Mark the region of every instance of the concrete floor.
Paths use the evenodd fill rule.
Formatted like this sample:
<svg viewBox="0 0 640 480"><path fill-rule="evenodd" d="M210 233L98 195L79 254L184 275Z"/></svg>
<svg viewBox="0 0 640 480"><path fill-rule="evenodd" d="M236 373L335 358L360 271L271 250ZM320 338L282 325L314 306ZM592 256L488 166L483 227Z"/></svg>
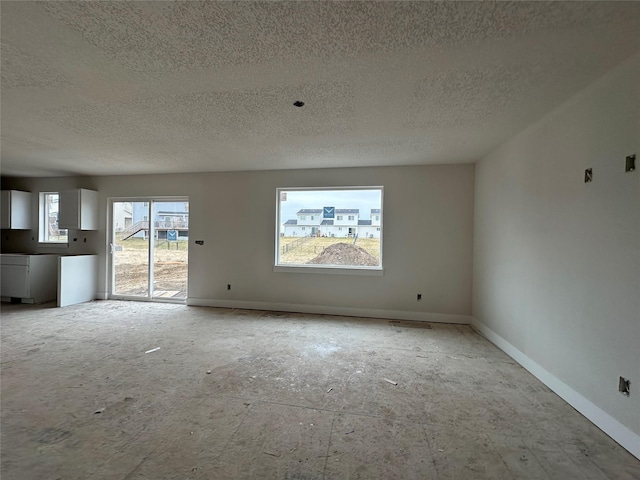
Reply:
<svg viewBox="0 0 640 480"><path fill-rule="evenodd" d="M62 308L2 304L1 399L1 480L64 479L348 479L640 479L640 462L505 355L466 326L192 307L170 304L103 301Z"/></svg>

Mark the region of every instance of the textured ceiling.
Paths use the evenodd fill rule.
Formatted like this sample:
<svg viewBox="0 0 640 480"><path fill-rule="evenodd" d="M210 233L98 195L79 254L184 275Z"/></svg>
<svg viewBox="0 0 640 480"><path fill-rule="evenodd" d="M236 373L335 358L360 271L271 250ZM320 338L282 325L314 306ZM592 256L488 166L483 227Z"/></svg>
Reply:
<svg viewBox="0 0 640 480"><path fill-rule="evenodd" d="M0 4L1 28L1 174L6 175L93 175L455 163L474 162L619 63L640 50L640 2L103 2L14 2L3 0ZM305 101L303 109L292 106L295 99Z"/></svg>

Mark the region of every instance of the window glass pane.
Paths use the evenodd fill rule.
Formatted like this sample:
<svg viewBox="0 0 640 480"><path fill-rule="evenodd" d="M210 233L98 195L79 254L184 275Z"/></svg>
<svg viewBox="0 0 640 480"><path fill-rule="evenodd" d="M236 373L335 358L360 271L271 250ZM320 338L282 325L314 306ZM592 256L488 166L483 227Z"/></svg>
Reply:
<svg viewBox="0 0 640 480"><path fill-rule="evenodd" d="M382 213L382 187L364 187L362 188L319 189L278 189L278 230L276 260L276 265L289 266L362 268L381 269Z"/></svg>
<svg viewBox="0 0 640 480"><path fill-rule="evenodd" d="M40 194L40 225L39 240L43 243L68 243L68 233L66 229L61 229L58 227L59 215L59 192L46 192Z"/></svg>

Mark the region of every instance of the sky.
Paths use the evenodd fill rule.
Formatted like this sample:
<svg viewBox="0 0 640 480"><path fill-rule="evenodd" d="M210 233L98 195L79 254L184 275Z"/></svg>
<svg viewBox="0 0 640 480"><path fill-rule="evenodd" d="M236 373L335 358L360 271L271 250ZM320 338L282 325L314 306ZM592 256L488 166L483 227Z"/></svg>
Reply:
<svg viewBox="0 0 640 480"><path fill-rule="evenodd" d="M323 207L334 207L337 209L360 209L360 220L366 220L370 219L370 209L381 209L382 194L381 190L288 190L284 189L279 192L287 192L287 197L286 201L281 201L281 224L291 219L296 219L296 214L299 209L323 209Z"/></svg>

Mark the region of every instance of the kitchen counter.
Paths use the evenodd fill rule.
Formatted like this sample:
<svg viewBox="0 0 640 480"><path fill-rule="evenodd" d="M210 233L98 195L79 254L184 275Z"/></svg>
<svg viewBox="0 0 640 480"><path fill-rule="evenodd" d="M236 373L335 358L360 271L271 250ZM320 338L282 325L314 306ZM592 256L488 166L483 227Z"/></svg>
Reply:
<svg viewBox="0 0 640 480"><path fill-rule="evenodd" d="M13 301L17 299L24 303L41 303L56 300L57 288L58 255L38 254L0 254L0 295L3 301Z"/></svg>
<svg viewBox="0 0 640 480"><path fill-rule="evenodd" d="M18 300L24 303L42 303L56 300L59 307L94 300L97 287L97 255L73 254L57 254L41 253L29 254L17 253L0 254L0 295L3 301L14 301Z"/></svg>

